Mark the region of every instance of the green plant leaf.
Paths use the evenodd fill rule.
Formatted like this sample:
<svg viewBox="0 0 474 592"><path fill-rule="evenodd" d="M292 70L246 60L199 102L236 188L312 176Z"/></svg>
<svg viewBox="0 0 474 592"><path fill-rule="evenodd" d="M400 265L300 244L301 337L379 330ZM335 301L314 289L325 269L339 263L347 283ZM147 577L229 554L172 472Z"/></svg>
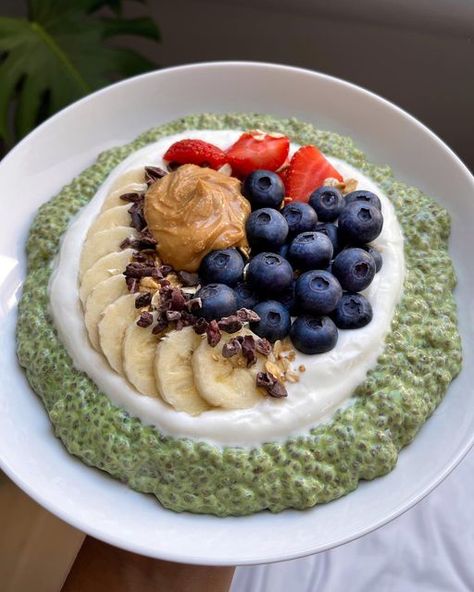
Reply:
<svg viewBox="0 0 474 592"><path fill-rule="evenodd" d="M15 139L23 136L37 124L42 116L51 114L77 99L117 78L138 74L156 67L152 61L133 50L108 46L107 41L119 35L132 35L158 41L160 37L158 27L150 18L145 17L128 20L120 17L106 18L94 14L95 9L107 7L117 12L122 6L121 0L28 0L28 20L0 17L0 137L10 146Z"/></svg>
<svg viewBox="0 0 474 592"><path fill-rule="evenodd" d="M21 77L21 68L18 68L15 60L10 58L9 55L0 67L0 138L4 139L7 144L12 144L13 140L12 133L8 126L8 117L10 101L15 92L15 89Z"/></svg>

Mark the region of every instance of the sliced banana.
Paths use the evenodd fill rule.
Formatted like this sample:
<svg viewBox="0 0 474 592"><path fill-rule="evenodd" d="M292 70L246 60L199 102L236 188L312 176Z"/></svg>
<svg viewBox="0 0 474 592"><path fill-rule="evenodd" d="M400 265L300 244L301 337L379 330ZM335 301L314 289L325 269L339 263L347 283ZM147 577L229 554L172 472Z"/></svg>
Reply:
<svg viewBox="0 0 474 592"><path fill-rule="evenodd" d="M109 193L104 201L102 208L102 211L117 206L123 205L124 203L120 196L127 193L141 193L147 190L147 186L144 181L145 175L144 167L141 167L136 169L129 171L117 179L115 183L112 186Z"/></svg>
<svg viewBox="0 0 474 592"><path fill-rule="evenodd" d="M119 226L130 226L131 219L129 211L131 204L122 204L122 205L107 209L101 213L99 215L89 229L89 235L91 236L101 231L107 230Z"/></svg>
<svg viewBox="0 0 474 592"><path fill-rule="evenodd" d="M136 230L129 226L117 226L117 227L99 232L93 235L89 234L83 246L80 262L79 273L80 280L85 272L99 259L112 252L119 251L121 243L127 238L134 239L138 238L138 234Z"/></svg>
<svg viewBox="0 0 474 592"><path fill-rule="evenodd" d="M224 335L216 348L210 347L204 339L192 356L192 364L195 385L201 397L214 406L230 409L241 409L253 406L264 399L263 390L256 387L256 374L263 369L264 357L258 354L257 363L249 368L245 366L239 366L235 358L226 359L221 355L222 346L228 341L238 335L254 335L249 329L243 329L239 333Z"/></svg>
<svg viewBox="0 0 474 592"><path fill-rule="evenodd" d="M129 324L125 332L122 347L122 361L124 374L131 384L141 393L145 395L157 397L158 395L154 372L154 360L159 339L158 336L152 333L152 325L146 328L139 327L135 321Z"/></svg>
<svg viewBox="0 0 474 592"><path fill-rule="evenodd" d="M84 273L80 287L79 293L81 301L84 303L89 295L96 285L109 277L123 273L127 265L132 260L133 249L125 249L123 250L110 253L99 259Z"/></svg>
<svg viewBox="0 0 474 592"><path fill-rule="evenodd" d="M97 284L88 297L85 304L84 320L91 343L96 350L100 350L98 325L102 314L106 307L123 295L128 294L127 286L123 275L115 275Z"/></svg>
<svg viewBox="0 0 474 592"><path fill-rule="evenodd" d="M201 344L202 337L196 334L191 327L186 327L180 331L171 331L159 342L156 352L154 363L154 369L157 388L161 397L178 411L184 411L191 415L198 415L210 408L209 404L200 396L194 383L193 370L191 363L192 356L197 347Z"/></svg>
<svg viewBox="0 0 474 592"><path fill-rule="evenodd" d="M121 296L105 308L101 319L98 325L99 339L100 347L111 367L120 374L123 374L122 353L122 345L126 329L131 324L135 322L139 314L135 306L136 295L127 294Z"/></svg>

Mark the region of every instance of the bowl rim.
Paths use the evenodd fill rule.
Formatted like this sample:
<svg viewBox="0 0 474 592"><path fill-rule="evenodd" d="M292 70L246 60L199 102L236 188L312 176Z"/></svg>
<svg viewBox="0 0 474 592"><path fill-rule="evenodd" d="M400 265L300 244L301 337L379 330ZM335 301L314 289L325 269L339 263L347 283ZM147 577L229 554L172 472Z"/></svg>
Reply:
<svg viewBox="0 0 474 592"><path fill-rule="evenodd" d="M464 173L474 189L474 176L456 153L438 136L416 118L389 100L361 86L315 70L276 63L239 60L207 61L181 65L155 70L114 83L98 90L65 107L39 125L7 153L0 163L0 169L27 143L51 124L82 104L95 101L99 97L117 88L135 84L139 80L159 76L164 73L185 73L192 70L219 68L263 68L315 76L362 93L396 111L399 115L408 120L429 137L458 165L460 172ZM108 543L142 555L177 562L184 561L191 564L210 565L236 565L229 559L209 560L203 561L202 557L183 556L175 552L162 552L158 554L139 542L125 544L121 537L98 528L67 510L59 507L45 496L40 494L7 463L4 459L0 457L0 468L13 482L44 508L69 524L89 535ZM474 432L442 471L416 495L382 518L373 521L365 527L342 539L336 544L327 543L318 547L316 551L312 549L291 553L279 552L264 560L265 564L299 558L340 546L363 536L387 524L413 507L441 483L463 459L474 445ZM261 559L256 561L250 557L239 559L238 565L250 565L262 563Z"/></svg>

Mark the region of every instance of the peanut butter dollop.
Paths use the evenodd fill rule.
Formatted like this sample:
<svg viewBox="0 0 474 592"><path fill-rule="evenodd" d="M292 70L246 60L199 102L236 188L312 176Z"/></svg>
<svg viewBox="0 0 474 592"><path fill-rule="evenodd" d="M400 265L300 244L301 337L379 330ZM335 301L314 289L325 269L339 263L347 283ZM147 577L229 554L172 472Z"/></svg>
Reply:
<svg viewBox="0 0 474 592"><path fill-rule="evenodd" d="M144 215L150 231L158 243L158 250L161 260L177 269L192 272L197 271L201 261L207 253L213 250L236 246L247 247L245 224L250 211L250 204L241 194L239 180L208 168L202 168L191 164L182 166L155 182L148 190L145 197Z"/></svg>

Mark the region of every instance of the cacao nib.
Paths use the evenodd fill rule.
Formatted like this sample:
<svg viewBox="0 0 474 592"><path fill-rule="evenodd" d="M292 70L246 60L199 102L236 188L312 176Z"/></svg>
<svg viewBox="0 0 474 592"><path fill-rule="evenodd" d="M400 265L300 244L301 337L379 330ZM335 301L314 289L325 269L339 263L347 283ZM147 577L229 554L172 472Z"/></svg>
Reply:
<svg viewBox="0 0 474 592"><path fill-rule="evenodd" d="M221 334L216 320L210 321L206 330L207 339L208 343L211 347L215 347L221 339Z"/></svg>
<svg viewBox="0 0 474 592"><path fill-rule="evenodd" d="M158 319L158 320L152 330L152 333L156 335L157 334L161 333L163 330L167 328L168 324L168 322L164 319Z"/></svg>
<svg viewBox="0 0 474 592"><path fill-rule="evenodd" d="M156 244L156 241L153 236L151 232L148 228L145 228L140 234L140 238L144 239L148 239L152 241Z"/></svg>
<svg viewBox="0 0 474 592"><path fill-rule="evenodd" d="M133 255L133 259L135 262L144 263L148 265L155 265L155 252L153 251L135 251Z"/></svg>
<svg viewBox="0 0 474 592"><path fill-rule="evenodd" d="M242 347L240 343L237 339L231 339L230 341L225 344L224 345L222 349L222 354L224 358L229 358L239 354L242 350Z"/></svg>
<svg viewBox="0 0 474 592"><path fill-rule="evenodd" d="M168 322L170 322L177 321L181 319L181 313L175 310L169 310L164 314L166 314L166 318Z"/></svg>
<svg viewBox="0 0 474 592"><path fill-rule="evenodd" d="M256 344L254 339L252 335L244 335L241 343L242 351L243 356L247 362L247 368L255 364L257 360L256 349Z"/></svg>
<svg viewBox="0 0 474 592"><path fill-rule="evenodd" d="M224 317L218 321L218 325L221 330L225 332L230 334L234 333L238 331L242 328L243 324L237 315L233 315L226 317Z"/></svg>
<svg viewBox="0 0 474 592"><path fill-rule="evenodd" d="M146 311L142 313L141 314L136 323L139 326L143 328L149 327L153 322L153 317L152 313Z"/></svg>
<svg viewBox="0 0 474 592"><path fill-rule="evenodd" d="M177 275L183 286L187 287L191 287L199 285L199 277L197 273L193 273L185 271L179 271L178 270Z"/></svg>
<svg viewBox="0 0 474 592"><path fill-rule="evenodd" d="M123 250L132 246L133 241L134 242L131 238L127 237L120 243L119 247Z"/></svg>
<svg viewBox="0 0 474 592"><path fill-rule="evenodd" d="M146 277L151 277L155 279L162 279L161 275L156 267L137 262L133 262L128 264L125 270L124 274L126 277L130 277L140 279Z"/></svg>
<svg viewBox="0 0 474 592"><path fill-rule="evenodd" d="M256 348L257 352L261 353L262 355L267 356L271 353L272 349L272 346L270 342L265 338L258 338L256 341Z"/></svg>
<svg viewBox="0 0 474 592"><path fill-rule="evenodd" d="M250 309L245 308L241 308L235 313L242 322L256 322L260 321L260 318L258 314L254 311Z"/></svg>
<svg viewBox="0 0 474 592"><path fill-rule="evenodd" d="M181 314L181 320L183 324L183 326L190 326L195 324L197 320L197 318L193 315L186 311L183 311L179 314Z"/></svg>
<svg viewBox="0 0 474 592"><path fill-rule="evenodd" d="M139 239L133 240L129 246L139 251L147 250L151 250L155 248L157 243L155 239L151 237L140 237ZM124 239L127 240L129 239Z"/></svg>
<svg viewBox="0 0 474 592"><path fill-rule="evenodd" d="M151 304L152 296L153 295L149 292L145 292L138 296L135 301L135 308L139 309L140 308L148 306Z"/></svg>
<svg viewBox="0 0 474 592"><path fill-rule="evenodd" d="M126 202L131 202L135 203L143 201L144 197L144 195L140 193L136 192L129 192L131 193L127 193L120 195L120 199Z"/></svg>
<svg viewBox="0 0 474 592"><path fill-rule="evenodd" d="M196 334L203 335L207 330L209 324L203 317L199 317L193 327Z"/></svg>
<svg viewBox="0 0 474 592"><path fill-rule="evenodd" d="M173 267L170 265L164 264L160 266L159 269L163 277L165 277L170 274L173 270Z"/></svg>
<svg viewBox="0 0 474 592"><path fill-rule="evenodd" d="M151 166L145 166L145 183L149 186L157 180L165 176L168 173L159 167Z"/></svg>
<svg viewBox="0 0 474 592"><path fill-rule="evenodd" d="M148 228L144 228L140 233L139 238L135 239L127 238L120 244L121 249L131 247L139 251L149 250L154 252L156 247L157 242L153 237L151 233Z"/></svg>
<svg viewBox="0 0 474 592"><path fill-rule="evenodd" d="M261 371L263 372L258 372L256 378L256 383L257 387L261 387L267 389L265 388L270 387L274 384L275 380L275 379L270 373Z"/></svg>
<svg viewBox="0 0 474 592"><path fill-rule="evenodd" d="M283 398L288 396L288 392L282 382L276 381L272 386L267 389L268 394L272 397L275 398Z"/></svg>
<svg viewBox="0 0 474 592"><path fill-rule="evenodd" d="M128 211L130 215L131 219L131 226L140 232L146 227L146 222L143 211L143 202L136 202L130 207Z"/></svg>
<svg viewBox="0 0 474 592"><path fill-rule="evenodd" d="M285 387L281 382L277 381L273 375L268 372L258 372L256 379L256 383L257 387L261 387L265 389L268 395L274 398L283 398L289 396Z"/></svg>
<svg viewBox="0 0 474 592"><path fill-rule="evenodd" d="M194 312L199 310L202 306L202 302L201 298L197 297L199 298L192 298L186 302L187 309L191 312Z"/></svg>
<svg viewBox="0 0 474 592"><path fill-rule="evenodd" d="M171 294L172 288L170 282L166 280L162 280L160 291L160 296L161 296L163 300L168 300L171 298Z"/></svg>
<svg viewBox="0 0 474 592"><path fill-rule="evenodd" d="M183 294L179 288L173 288L171 292L171 299L170 306L171 310L178 311L185 309L186 305L186 300Z"/></svg>

